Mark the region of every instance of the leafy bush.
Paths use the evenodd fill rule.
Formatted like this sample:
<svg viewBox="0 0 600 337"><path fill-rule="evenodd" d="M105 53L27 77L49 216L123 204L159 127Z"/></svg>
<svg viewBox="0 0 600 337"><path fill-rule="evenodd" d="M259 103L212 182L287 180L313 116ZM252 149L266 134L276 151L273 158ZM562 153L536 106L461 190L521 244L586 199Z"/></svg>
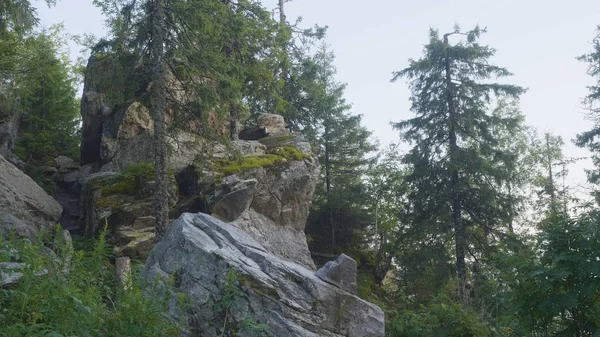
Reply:
<svg viewBox="0 0 600 337"><path fill-rule="evenodd" d="M387 336L392 337L429 337L433 336L446 337L483 337L492 336L491 331L477 314L473 310L463 308L459 302L443 292L426 305L421 305L415 309L410 308L410 305L399 305L387 318ZM411 301L405 297L401 296L403 304L410 304ZM444 292L448 292L450 288L446 288Z"/></svg>
<svg viewBox="0 0 600 337"><path fill-rule="evenodd" d="M102 188L102 193L106 195L119 193L128 194L134 194L140 186L140 182L145 181L150 181L154 179L154 167L152 163L146 162L140 162L142 163L131 164L126 167L119 175L105 182L106 186Z"/></svg>
<svg viewBox="0 0 600 337"><path fill-rule="evenodd" d="M253 337L266 337L267 325L258 323L253 319L249 317L246 318L240 322L236 322L232 317L237 305L236 297L238 297L241 293L239 287L239 281L235 270L230 269L226 276L226 283L219 300L214 304L213 311L219 316L222 321L221 336L236 336L240 333L245 333L244 336Z"/></svg>
<svg viewBox="0 0 600 337"><path fill-rule="evenodd" d="M129 289L125 291L115 290L114 268L108 260L109 248L105 242L105 230L89 251L77 250L73 252L68 273L63 273L55 266L64 266L68 261L66 252L58 251L57 258L39 252L47 250L40 239L35 243L27 239L13 240L0 239L0 262L24 262L23 278L14 286L0 290L0 337L30 336L176 336L179 331L178 326L164 317L168 298L158 299L146 295L137 278L138 272L134 272ZM47 274L35 276L37 272L43 269L50 270Z"/></svg>

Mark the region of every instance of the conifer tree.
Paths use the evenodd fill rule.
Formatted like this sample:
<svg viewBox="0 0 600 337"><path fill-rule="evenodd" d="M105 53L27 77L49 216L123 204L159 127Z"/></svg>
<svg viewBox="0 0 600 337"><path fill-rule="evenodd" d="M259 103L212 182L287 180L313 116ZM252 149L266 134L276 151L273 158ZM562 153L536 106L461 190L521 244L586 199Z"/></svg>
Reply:
<svg viewBox="0 0 600 337"><path fill-rule="evenodd" d="M423 226L434 226L434 230L444 232L452 229L460 301L468 305L466 256L474 243L472 239L478 229L488 234L503 224L498 221L505 218L506 195L496 188L494 181L506 179L505 173L494 159L497 141L490 132L491 123L496 122L489 112L489 106L494 97L517 97L525 91L522 87L483 81L512 75L506 69L490 64L489 60L494 54L494 49L478 43L478 39L484 31L478 27L466 33L461 33L457 26L454 32L440 36L437 31L431 29L429 43L425 46L423 58L409 61L409 67L394 73L392 82L404 77L410 79L411 99L411 110L415 113L415 117L393 125L413 147L405 157L405 162L410 166L411 172L406 178L411 188L410 197L414 212L419 214ZM452 44L448 40L456 35L466 37L465 41Z"/></svg>
<svg viewBox="0 0 600 337"><path fill-rule="evenodd" d="M598 25L596 35L593 41L593 51L578 57L578 60L587 63L588 67L587 73L595 79L596 83L588 87L589 94L584 99L583 103L587 107L589 120L593 123L592 128L585 132L578 134L576 138L576 145L580 147L587 148L592 154L592 159L597 169L588 171L588 179L591 183L596 184L600 183L600 93L600 27ZM600 196L596 198L600 201Z"/></svg>
<svg viewBox="0 0 600 337"><path fill-rule="evenodd" d="M316 57L317 80L313 97L315 111L312 116L314 122L311 126L314 130L314 136L319 147L319 161L322 167L321 180L318 186L306 231L313 240L310 248L321 253L337 253L354 249L364 242L365 229L369 221L362 178L370 162L366 155L376 149L369 139L372 134L361 125L361 116L350 114L351 107L344 98L345 85L335 81L336 70L333 64L333 54L323 46Z"/></svg>
<svg viewBox="0 0 600 337"><path fill-rule="evenodd" d="M20 104L23 111L20 121L20 130L16 147L16 154L28 164L44 166L49 164L51 160L60 155L64 155L76 158L78 154L79 136L77 132L78 126L79 106L76 98L75 79L67 54L60 51L67 43L61 35L62 26L54 26L50 30L35 34L24 40L24 49L27 53L27 57L22 61L20 67L26 70L13 77L18 86L15 92L20 98Z"/></svg>
<svg viewBox="0 0 600 337"><path fill-rule="evenodd" d="M168 149L165 143L167 129L164 122L164 115L168 110L174 117L172 127L192 124L198 126L195 131L208 137L212 133L205 123L211 113L230 115L230 138L237 138L237 120L248 104L264 98L271 75L265 70L272 60L269 56L277 46L274 42L277 25L258 2L251 0L230 1L216 0L203 1L195 0L162 1L156 0L139 1L131 0L108 1L104 0L94 0L107 16L112 36L107 40L101 40L94 48L95 52L108 53L119 62L115 66L125 69L134 69L124 74L118 74L114 81L122 84L121 100L130 100L146 87L152 88L148 99L143 100L149 107L155 120L154 141L156 180L157 239L166 225L167 218L166 167L166 156ZM138 75L127 79L127 75L133 73ZM133 87L139 90L126 90Z"/></svg>

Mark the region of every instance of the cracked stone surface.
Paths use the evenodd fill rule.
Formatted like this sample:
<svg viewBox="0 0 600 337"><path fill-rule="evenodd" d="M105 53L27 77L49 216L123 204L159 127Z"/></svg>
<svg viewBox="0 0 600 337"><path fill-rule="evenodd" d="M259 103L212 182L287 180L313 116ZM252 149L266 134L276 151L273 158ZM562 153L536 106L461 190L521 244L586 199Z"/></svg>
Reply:
<svg viewBox="0 0 600 337"><path fill-rule="evenodd" d="M290 161L282 165L276 165L251 169L223 179L222 192L212 212L217 218L230 222L248 233L265 248L270 252L282 258L297 262L312 270L316 269L309 250L304 232L313 194L318 180L319 168L316 158ZM311 158L313 154L309 143L302 135L290 134L285 136L265 138L262 142L266 144L267 150L288 146L294 147Z"/></svg>
<svg viewBox="0 0 600 337"><path fill-rule="evenodd" d="M384 315L381 309L340 287L322 280L312 271L301 265L281 258L271 253L248 233L208 215L185 213L174 222L164 237L151 251L141 276L152 284L156 278L165 282L173 275L177 275L173 290L184 293L190 306L182 311L173 302L168 313L174 318L187 318L192 330L188 335L199 334L205 337L221 336L222 317L213 311L214 302L223 296L227 273L233 269L237 276L240 293L235 299L235 309L231 313L231 324L238 324L247 317L268 326L266 333L269 337L384 337ZM199 321L193 317L203 317Z"/></svg>

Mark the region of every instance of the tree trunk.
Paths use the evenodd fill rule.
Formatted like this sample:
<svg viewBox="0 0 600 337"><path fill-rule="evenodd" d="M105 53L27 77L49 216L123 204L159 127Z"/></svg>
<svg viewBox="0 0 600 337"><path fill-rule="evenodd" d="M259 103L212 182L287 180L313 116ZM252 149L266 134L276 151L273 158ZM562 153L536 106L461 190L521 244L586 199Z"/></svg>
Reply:
<svg viewBox="0 0 600 337"><path fill-rule="evenodd" d="M237 118L238 120L238 112L234 106L233 98L230 98L229 105L229 136L230 140L239 140L239 128ZM233 53L234 45L232 43L225 46L222 51L226 58L231 58ZM231 0L222 0L223 4L228 7L229 15L231 16L233 10Z"/></svg>
<svg viewBox="0 0 600 337"><path fill-rule="evenodd" d="M237 110L231 107L230 112L230 139L233 140L238 140L239 138L239 134L238 115Z"/></svg>
<svg viewBox="0 0 600 337"><path fill-rule="evenodd" d="M548 164L548 193L550 197L550 208L553 213L557 212L556 205L556 199L555 190L554 177L552 167L552 158L550 142L550 134L546 133L545 135L546 141L547 164Z"/></svg>
<svg viewBox="0 0 600 337"><path fill-rule="evenodd" d="M462 221L462 210L460 186L458 163L459 163L459 148L457 142L456 127L457 119L452 88L453 85L451 75L448 34L444 35L445 51L445 62L447 101L449 117L449 142L451 177L452 219L455 235L456 267L458 280L459 294L461 303L466 306L468 302L466 288L466 265L465 261L466 243L466 230Z"/></svg>
<svg viewBox="0 0 600 337"><path fill-rule="evenodd" d="M331 232L331 251L333 254L335 247L335 224L332 204L331 195L331 173L329 140L329 129L328 125L325 125L325 130L324 134L325 140L325 156L324 161L325 171L326 193L327 201L329 216L329 220Z"/></svg>
<svg viewBox="0 0 600 337"><path fill-rule="evenodd" d="M512 187L512 183L509 179L508 183L508 187L509 207L509 217L508 226L509 232L510 234L514 234L514 229L513 225L514 219L514 201Z"/></svg>
<svg viewBox="0 0 600 337"><path fill-rule="evenodd" d="M117 285L123 290L128 290L130 283L131 268L130 261L130 257L120 257L115 260L115 269Z"/></svg>
<svg viewBox="0 0 600 337"><path fill-rule="evenodd" d="M164 55L165 29L165 7L164 0L155 0L152 15L152 42L151 46L152 62L152 86L151 90L152 98L152 115L154 122L154 133L153 137L154 153L155 182L154 203L155 207L156 229L156 242L160 241L166 231L168 219L167 155L166 132L166 124L165 120L166 104L165 62Z"/></svg>
<svg viewBox="0 0 600 337"><path fill-rule="evenodd" d="M284 10L284 6L285 0L279 0L278 7L279 7L280 21L281 24L285 24L286 20L286 18Z"/></svg>

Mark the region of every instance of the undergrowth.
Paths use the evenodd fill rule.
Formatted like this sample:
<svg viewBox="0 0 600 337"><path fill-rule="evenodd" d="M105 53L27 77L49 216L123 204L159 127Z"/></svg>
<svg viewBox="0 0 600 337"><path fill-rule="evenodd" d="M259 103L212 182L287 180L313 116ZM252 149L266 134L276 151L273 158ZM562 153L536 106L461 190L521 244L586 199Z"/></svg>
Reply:
<svg viewBox="0 0 600 337"><path fill-rule="evenodd" d="M109 262L110 247L105 243L106 228L97 240L76 247L72 254L58 250L56 257L39 253L47 250L44 245L45 240L43 235L36 241L25 239L0 239L0 262L18 262L24 264L23 277L17 284L0 289L0 337L31 336L50 336L54 337L69 336L176 336L180 331L176 324L168 320L164 314L167 310L168 296L159 297L147 296L139 279L139 267L134 269L128 290L124 291L116 287L114 266ZM50 272L40 275L42 269ZM82 246L89 249L77 249ZM71 260L66 257L72 255Z"/></svg>
<svg viewBox="0 0 600 337"><path fill-rule="evenodd" d="M226 275L226 281L224 289L222 290L220 299L214 304L213 311L219 316L222 321L222 326L220 332L220 337L229 336L237 336L241 334L248 337L266 337L267 335L268 326L257 322L253 318L247 317L239 322L235 321L232 314L237 310L236 306L240 304L237 299L241 294L241 291L239 285L238 277L234 269L230 269Z"/></svg>

